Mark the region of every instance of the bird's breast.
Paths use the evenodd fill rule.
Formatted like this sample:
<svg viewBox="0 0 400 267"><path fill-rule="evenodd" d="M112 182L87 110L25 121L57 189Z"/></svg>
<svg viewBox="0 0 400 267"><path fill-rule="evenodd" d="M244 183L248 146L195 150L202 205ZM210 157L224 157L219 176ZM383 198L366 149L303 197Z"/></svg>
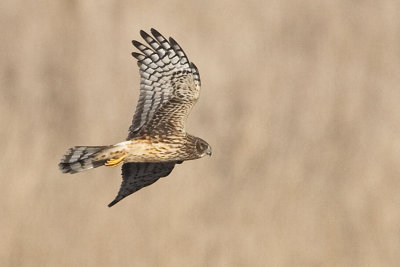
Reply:
<svg viewBox="0 0 400 267"><path fill-rule="evenodd" d="M171 161L180 160L180 151L182 144L179 142L168 142L168 140L157 140L145 139L135 140L136 139L124 142L126 147L125 151L128 154L125 161L128 162L156 162Z"/></svg>

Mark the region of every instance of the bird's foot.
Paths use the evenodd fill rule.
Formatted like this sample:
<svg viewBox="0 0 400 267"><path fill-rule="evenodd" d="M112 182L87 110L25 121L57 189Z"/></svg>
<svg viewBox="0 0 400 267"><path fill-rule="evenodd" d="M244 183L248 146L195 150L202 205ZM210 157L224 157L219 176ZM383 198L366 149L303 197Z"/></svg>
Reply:
<svg viewBox="0 0 400 267"><path fill-rule="evenodd" d="M124 158L127 157L127 154L124 154L124 155L116 159L109 159L107 162L106 161L104 165L107 166L115 167L119 165L123 162Z"/></svg>

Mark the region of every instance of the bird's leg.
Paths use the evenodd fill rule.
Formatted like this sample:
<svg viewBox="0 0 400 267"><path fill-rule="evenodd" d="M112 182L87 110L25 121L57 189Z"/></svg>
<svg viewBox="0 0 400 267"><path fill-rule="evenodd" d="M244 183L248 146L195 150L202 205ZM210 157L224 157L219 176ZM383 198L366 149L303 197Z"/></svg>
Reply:
<svg viewBox="0 0 400 267"><path fill-rule="evenodd" d="M119 165L123 162L124 158L128 156L128 154L125 154L120 157L116 159L110 159L106 162L105 163L104 165L106 166L110 166L115 167Z"/></svg>

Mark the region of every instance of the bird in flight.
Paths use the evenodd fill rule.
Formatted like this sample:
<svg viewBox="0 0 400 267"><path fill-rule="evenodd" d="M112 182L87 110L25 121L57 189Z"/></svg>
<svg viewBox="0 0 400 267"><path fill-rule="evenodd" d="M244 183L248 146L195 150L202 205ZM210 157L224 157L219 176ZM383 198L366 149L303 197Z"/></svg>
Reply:
<svg viewBox="0 0 400 267"><path fill-rule="evenodd" d="M102 166L117 166L122 164L122 176L123 180L117 197L107 206L111 207L129 195L155 182L160 178L169 175L176 164L180 164L184 161L201 158L206 155L211 156L211 146L201 138L188 134L185 130L185 124L190 111L199 98L200 87L201 83L198 70L194 63L190 62L182 49L173 38L166 38L154 29L150 29L152 36L143 31L139 31L147 46L135 40L131 43L140 51L131 53L137 60L140 76L140 95L126 141L106 146L76 146L69 149L62 158L59 167L62 172L72 174Z"/></svg>

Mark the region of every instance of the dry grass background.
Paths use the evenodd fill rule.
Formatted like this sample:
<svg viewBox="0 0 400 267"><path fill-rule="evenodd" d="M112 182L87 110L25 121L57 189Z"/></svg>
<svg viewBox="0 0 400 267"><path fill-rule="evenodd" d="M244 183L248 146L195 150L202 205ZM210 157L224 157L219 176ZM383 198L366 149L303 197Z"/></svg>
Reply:
<svg viewBox="0 0 400 267"><path fill-rule="evenodd" d="M0 3L0 89L1 150L0 181L0 266L397 266L400 261L400 6L397 0L369 1L168 1L15 1L7 0ZM75 145L111 144L125 139L138 96L138 69L130 53L133 49L131 39L140 39L139 30L152 28L176 39L199 68L202 78L202 96L191 115L187 130L205 139L213 146L213 157L186 163L177 167L170 176L131 196L109 210L107 206L117 192L121 181L119 169L103 168L71 176L61 174L56 165L67 147Z"/></svg>

